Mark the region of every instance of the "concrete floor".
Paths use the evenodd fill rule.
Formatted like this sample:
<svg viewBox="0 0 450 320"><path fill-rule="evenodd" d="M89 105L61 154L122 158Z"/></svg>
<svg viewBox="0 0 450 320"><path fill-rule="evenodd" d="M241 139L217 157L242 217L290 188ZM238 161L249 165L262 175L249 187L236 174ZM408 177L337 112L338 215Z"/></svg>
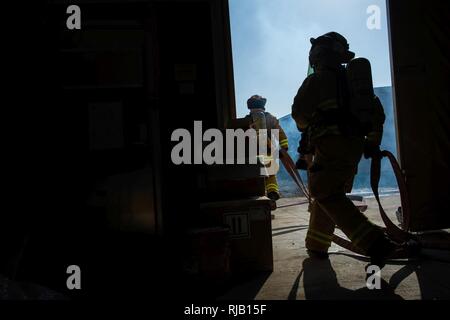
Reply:
<svg viewBox="0 0 450 320"><path fill-rule="evenodd" d="M237 285L219 299L294 300L372 299L450 299L450 251L438 251L424 250L424 257L415 261L398 260L389 262L381 271L382 285L381 290L370 290L366 287L364 266L368 264L368 260L334 244L330 249L330 260L324 260L311 259L307 256L304 241L307 230L309 215L307 211L307 204L297 205L305 199L299 198L285 198L277 201L278 209L274 212L275 218L272 222L272 228L274 259L274 272L266 275L258 275L244 283ZM382 197L383 206L390 215L392 220L396 221L395 212L400 202L399 196ZM382 225L375 199L365 199L369 207L365 213L373 222ZM338 229L337 233L342 235Z"/></svg>

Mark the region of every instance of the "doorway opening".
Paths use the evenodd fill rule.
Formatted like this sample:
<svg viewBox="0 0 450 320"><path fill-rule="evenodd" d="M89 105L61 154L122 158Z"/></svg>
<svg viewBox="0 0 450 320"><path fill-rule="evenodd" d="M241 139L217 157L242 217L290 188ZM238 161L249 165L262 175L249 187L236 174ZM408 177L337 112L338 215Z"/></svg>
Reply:
<svg viewBox="0 0 450 320"><path fill-rule="evenodd" d="M280 119L280 124L287 134L289 141L289 152L294 160L298 158L297 149L300 134L290 114L293 100L308 71L308 55L310 47L309 39L331 31L339 32L345 36L356 56L368 58L371 63L375 93L381 100L386 116L383 138L381 148L392 152L397 156L396 131L391 78L387 13L385 0L346 0L337 2L329 0L306 1L288 0L277 2L266 0L229 0L234 73L237 117L244 117L247 113L246 100L255 93L267 98L266 110ZM365 196L371 196L370 179L370 161L363 158L359 164L358 173L355 178L352 193ZM383 161L380 185L380 193L386 195L398 195L398 189L394 174L387 161ZM285 170L281 168L278 174L281 194L286 197L294 197L299 193Z"/></svg>

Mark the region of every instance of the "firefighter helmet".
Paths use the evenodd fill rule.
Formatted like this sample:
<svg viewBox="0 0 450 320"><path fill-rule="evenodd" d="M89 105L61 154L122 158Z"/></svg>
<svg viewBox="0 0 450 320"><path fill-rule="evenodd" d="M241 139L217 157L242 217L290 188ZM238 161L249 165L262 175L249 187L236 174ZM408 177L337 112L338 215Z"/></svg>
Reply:
<svg viewBox="0 0 450 320"><path fill-rule="evenodd" d="M345 37L340 34L336 32L329 32L317 38L309 38L312 46L309 54L309 58L311 66L315 66L320 62L332 62L340 64L347 63L355 57L355 53L349 50L349 45Z"/></svg>
<svg viewBox="0 0 450 320"><path fill-rule="evenodd" d="M247 105L249 109L253 109L260 108L264 109L267 99L262 97L263 96L256 95L254 95L247 100Z"/></svg>

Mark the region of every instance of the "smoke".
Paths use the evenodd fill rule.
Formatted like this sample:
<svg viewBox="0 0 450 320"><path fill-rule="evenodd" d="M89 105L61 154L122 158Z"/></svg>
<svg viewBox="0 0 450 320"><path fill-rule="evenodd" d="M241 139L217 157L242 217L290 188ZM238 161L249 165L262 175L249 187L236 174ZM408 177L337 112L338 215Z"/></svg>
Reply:
<svg viewBox="0 0 450 320"><path fill-rule="evenodd" d="M388 41L385 13L385 4L383 0L318 0L312 1L290 0L277 1L269 0L230 0L230 10L237 113L240 118L247 113L246 101L252 94L259 94L268 98L267 110L279 118L291 113L292 100L306 75L308 66L309 39L330 31L337 31L347 37L351 48L357 55L367 57L373 65L374 86L390 86L390 73ZM382 12L381 30L368 30L366 23L368 16L366 10L369 5L378 5Z"/></svg>
<svg viewBox="0 0 450 320"><path fill-rule="evenodd" d="M251 95L259 94L267 98L266 110L280 118L282 127L286 130L289 140L291 157L297 159L296 151L300 135L290 115L293 98L296 94L307 73L310 44L309 39L331 31L339 32L345 36L356 55L368 58L372 66L374 86L383 104L387 118L385 125L382 147L396 154L395 127L393 113L388 37L385 0L317 0L313 1L299 0L229 0L230 9L237 116L242 118L247 112L246 101ZM369 173L370 161L363 159L360 164L354 187L355 192L370 190ZM381 9L381 29L369 30L367 26L368 15L367 8L374 5ZM295 187L283 167L278 174L281 190L286 195L297 194ZM384 160L382 170L381 188L396 189L395 179L388 164Z"/></svg>

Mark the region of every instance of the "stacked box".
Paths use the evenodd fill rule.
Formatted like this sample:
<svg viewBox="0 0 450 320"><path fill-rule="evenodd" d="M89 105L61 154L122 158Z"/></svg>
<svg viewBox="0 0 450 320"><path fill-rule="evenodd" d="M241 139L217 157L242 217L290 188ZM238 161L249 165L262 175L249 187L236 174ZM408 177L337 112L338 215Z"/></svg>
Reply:
<svg viewBox="0 0 450 320"><path fill-rule="evenodd" d="M231 251L230 262L231 272L235 274L260 271L273 271L273 252L271 230L270 199L264 197L256 197L247 199L205 203L201 204L201 211L205 221L209 221L218 225L223 225L229 228L230 247Z"/></svg>

